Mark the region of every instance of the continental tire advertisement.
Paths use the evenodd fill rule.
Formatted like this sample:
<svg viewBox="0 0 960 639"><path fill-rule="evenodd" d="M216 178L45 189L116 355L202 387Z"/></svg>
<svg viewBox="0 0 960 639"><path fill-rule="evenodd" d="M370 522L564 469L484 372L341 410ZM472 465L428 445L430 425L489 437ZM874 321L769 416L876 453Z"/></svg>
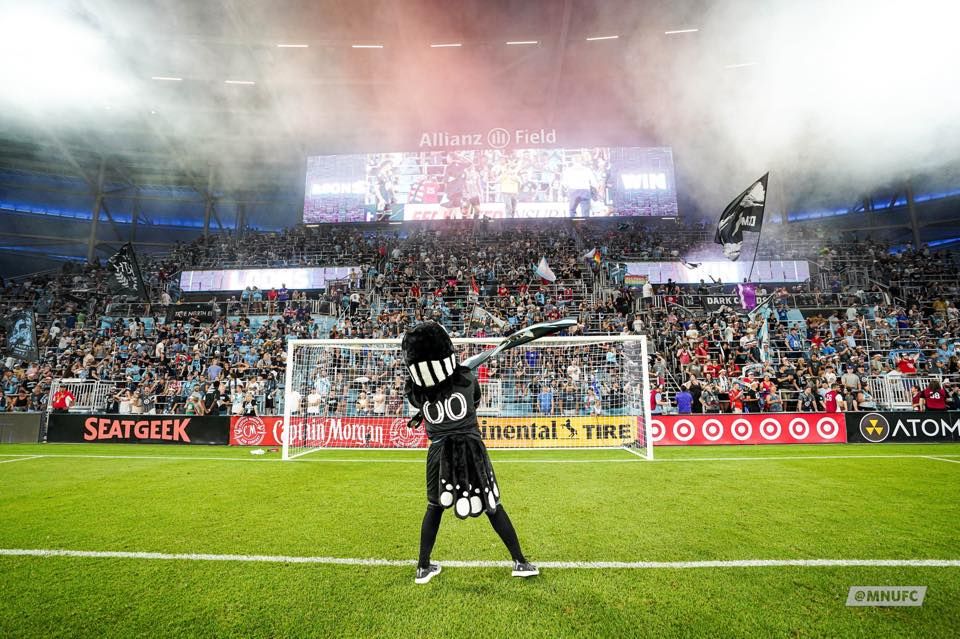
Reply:
<svg viewBox="0 0 960 639"><path fill-rule="evenodd" d="M489 448L615 447L635 441L638 423L636 416L555 417L502 417L482 418L478 419L481 435Z"/></svg>
<svg viewBox="0 0 960 639"><path fill-rule="evenodd" d="M637 417L555 417L492 417L479 419L479 428L486 445L491 448L541 448L617 446L634 441L637 425ZM423 428L407 429L407 417L317 417L293 417L295 445L311 447L390 448L424 448L430 444ZM281 446L284 434L283 417L259 417L236 417L231 419L230 445Z"/></svg>
<svg viewBox="0 0 960 639"><path fill-rule="evenodd" d="M846 413L847 438L850 443L877 443L956 442L960 441L960 412L872 412L868 413Z"/></svg>
<svg viewBox="0 0 960 639"><path fill-rule="evenodd" d="M139 443L224 445L228 444L229 417L214 416L164 415L99 415L59 414L50 414L47 433L47 442L96 443Z"/></svg>

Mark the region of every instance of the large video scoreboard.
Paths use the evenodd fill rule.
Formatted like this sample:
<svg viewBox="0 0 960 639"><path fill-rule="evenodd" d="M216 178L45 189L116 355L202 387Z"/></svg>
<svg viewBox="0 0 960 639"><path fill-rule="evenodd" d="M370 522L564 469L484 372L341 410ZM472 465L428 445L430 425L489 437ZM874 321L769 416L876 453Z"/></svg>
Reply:
<svg viewBox="0 0 960 639"><path fill-rule="evenodd" d="M670 147L594 147L586 148L558 148L431 150L405 152L313 156L307 158L304 212L305 224L327 223L437 220L435 219L606 217L630 216L677 217L677 200L673 156Z"/></svg>

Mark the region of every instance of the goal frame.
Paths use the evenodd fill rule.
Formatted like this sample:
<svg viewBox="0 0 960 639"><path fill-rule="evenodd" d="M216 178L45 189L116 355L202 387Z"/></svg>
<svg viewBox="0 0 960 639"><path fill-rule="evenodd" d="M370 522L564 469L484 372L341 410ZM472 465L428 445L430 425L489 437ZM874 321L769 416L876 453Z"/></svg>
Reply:
<svg viewBox="0 0 960 639"><path fill-rule="evenodd" d="M653 445L651 429L650 384L650 374L648 341L646 333L641 335L593 335L571 336L547 336L524 345L574 344L579 343L587 344L639 342L641 353L641 406L642 426L645 441L638 452L631 451L636 455L649 460L653 460ZM282 460L294 459L290 455L288 429L292 417L291 404L286 400L292 390L294 358L295 348L302 346L342 346L394 345L399 348L402 340L398 338L376 339L338 339L320 338L302 339L296 338L287 340L284 386L284 401L283 416L284 434L282 438ZM453 345L486 344L493 348L500 340L496 338L478 338L453 338ZM589 450L579 447L571 448L550 448L550 450ZM635 447L636 440L630 444L622 444L620 448ZM535 450L535 446L516 450ZM618 447L596 447L600 448L613 449ZM350 450L345 447L341 450Z"/></svg>

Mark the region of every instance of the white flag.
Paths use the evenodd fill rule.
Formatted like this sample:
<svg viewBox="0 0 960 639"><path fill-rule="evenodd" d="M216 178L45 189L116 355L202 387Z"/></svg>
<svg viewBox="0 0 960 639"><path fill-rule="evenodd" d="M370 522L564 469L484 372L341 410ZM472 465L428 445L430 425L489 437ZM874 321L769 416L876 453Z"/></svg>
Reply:
<svg viewBox="0 0 960 639"><path fill-rule="evenodd" d="M474 307L473 315L473 319L477 321L484 321L488 319L494 323L498 328L502 328L508 323L497 317L485 309L478 305Z"/></svg>
<svg viewBox="0 0 960 639"><path fill-rule="evenodd" d="M557 279L555 274L549 266L545 257L542 257L536 269L536 274L543 279L553 283Z"/></svg>

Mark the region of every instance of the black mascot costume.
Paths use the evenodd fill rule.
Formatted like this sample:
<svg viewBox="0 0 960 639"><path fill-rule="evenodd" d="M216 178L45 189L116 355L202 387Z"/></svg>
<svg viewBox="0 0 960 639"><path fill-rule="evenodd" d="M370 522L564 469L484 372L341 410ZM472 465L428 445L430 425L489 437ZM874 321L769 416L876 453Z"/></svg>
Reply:
<svg viewBox="0 0 960 639"><path fill-rule="evenodd" d="M493 527L508 549L514 562L512 576L523 577L538 575L537 568L525 560L514 527L500 502L500 492L492 466L478 428L476 409L480 402L481 390L471 370L458 364L452 341L444 328L429 320L404 334L402 348L408 375L405 393L411 404L422 412L424 424L431 443L428 451L426 468L427 508L422 524L419 557L415 583L426 583L441 570L439 564L429 562L444 509L453 507L457 517L464 519L486 513Z"/></svg>

